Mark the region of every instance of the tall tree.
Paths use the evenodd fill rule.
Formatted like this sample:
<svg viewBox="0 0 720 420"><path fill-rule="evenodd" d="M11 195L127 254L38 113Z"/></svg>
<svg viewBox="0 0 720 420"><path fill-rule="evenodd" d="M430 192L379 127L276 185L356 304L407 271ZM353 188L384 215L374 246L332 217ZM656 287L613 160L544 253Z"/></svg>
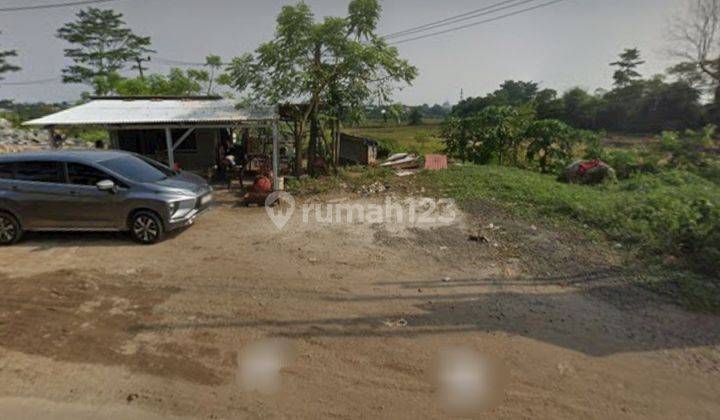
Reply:
<svg viewBox="0 0 720 420"><path fill-rule="evenodd" d="M8 58L17 57L17 50L5 50L0 52L0 80L4 79L3 75L7 73L20 71L22 69L20 67L8 61Z"/></svg>
<svg viewBox="0 0 720 420"><path fill-rule="evenodd" d="M213 85L215 81L216 76L218 72L222 66L222 60L220 56L216 55L208 55L206 58L206 62L205 66L209 68L208 86L207 93L210 96L213 92Z"/></svg>
<svg viewBox="0 0 720 420"><path fill-rule="evenodd" d="M641 58L640 50L636 48L631 49L625 49L623 53L620 54L620 60L610 64L612 66L617 68L613 76L614 84L617 88L625 88L641 78L640 72L639 74L636 68L645 63Z"/></svg>
<svg viewBox="0 0 720 420"><path fill-rule="evenodd" d="M77 13L76 21L68 23L57 31L57 37L71 43L72 47L64 50L66 56L72 59L74 64L62 69L64 83L80 83L92 86L95 94L102 95L108 93L108 80L112 78L130 63L135 62L138 58L154 52L150 47L151 42L150 38L136 35L127 26L123 19L123 15L112 10L103 10L95 8L88 8Z"/></svg>
<svg viewBox="0 0 720 420"><path fill-rule="evenodd" d="M698 79L703 79L714 94L716 107L720 106L720 0L692 0L684 16L677 18L670 28L670 36L672 43L670 54L683 61L673 68L674 73L681 76L682 80L698 82Z"/></svg>
<svg viewBox="0 0 720 420"><path fill-rule="evenodd" d="M283 8L277 19L276 33L273 40L261 45L254 54L248 54L234 59L229 66L228 75L231 85L240 92L249 91L255 99L274 104L285 101L303 101L307 103L306 107L297 108L296 148L299 152L306 125L310 122L309 168L311 173L320 131L318 125L322 103L324 112L338 119L359 111L370 98L382 98L386 103L397 83L411 83L417 75L417 69L399 57L397 49L388 45L385 40L376 34L377 23L382 11L377 0L352 0L349 5L347 17L327 17L318 23L308 5L303 2ZM301 167L298 160L296 168Z"/></svg>

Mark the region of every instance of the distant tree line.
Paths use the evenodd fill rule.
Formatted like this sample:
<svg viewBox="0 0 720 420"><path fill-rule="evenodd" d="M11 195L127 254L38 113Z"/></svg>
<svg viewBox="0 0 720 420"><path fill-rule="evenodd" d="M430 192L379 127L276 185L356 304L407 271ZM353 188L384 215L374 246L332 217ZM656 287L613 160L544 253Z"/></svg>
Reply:
<svg viewBox="0 0 720 420"><path fill-rule="evenodd" d="M77 13L74 20L58 29L56 36L68 43L64 54L73 62L61 71L64 82L88 85L94 95L180 95L213 94L218 85L225 85L265 101L306 99L311 103L323 103L332 115L346 121L357 121L363 118L419 124L425 119L446 117L447 107L440 105L409 107L398 104L368 107L367 102L377 98L388 103L393 84L411 82L418 70L399 57L397 50L374 33L381 10L377 0L353 0L346 16L317 21L305 3L284 8L278 17L276 37L255 51L236 58L225 64L219 56L209 54L204 64L188 70L174 68L165 73L147 74L147 65L154 53L150 37L137 34L127 25L121 13L91 7ZM720 0L692 0L685 16L677 18L671 28L672 53L679 61L663 75L643 77L640 70L643 61L637 49L627 49L611 64L615 70L613 89L590 92L577 87L563 93L545 88L532 81L506 81L498 90L482 97L468 98L453 108L452 116L467 117L491 106L508 106L532 108L538 119L555 119L577 128L629 132L654 132L695 128L720 121ZM18 55L15 50L0 50L0 75L20 70L12 61ZM305 126L317 118L308 114L301 116Z"/></svg>
<svg viewBox="0 0 720 420"><path fill-rule="evenodd" d="M580 129L638 133L656 133L666 130L681 130L698 128L707 124L718 122L714 115L714 104L705 105L701 102L702 92L699 87L681 79L668 81L667 76L659 75L644 80L636 69L642 63L638 49L627 49L621 55L619 61L612 63L616 68L613 88L609 91L598 90L591 93L578 87L569 90L562 94L552 89L540 89L538 83L509 80L503 83L499 89L485 96L465 99L453 108L452 115L464 118L491 106L510 106L531 108L539 119L555 119Z"/></svg>
<svg viewBox="0 0 720 420"><path fill-rule="evenodd" d="M665 74L643 78L638 68L644 63L637 48L626 49L611 66L615 67L613 88L608 91L599 89L593 92L577 87L561 94L552 89L540 89L536 82L506 81L497 91L482 97L469 98L456 105L452 114L457 117L467 117L491 106L515 106L533 108L539 119L556 119L577 128L639 133L656 133L666 130L696 129L709 124L719 125L720 121L720 0L690 0L685 15L675 17L669 31L671 40L669 51L679 62L667 70Z"/></svg>
<svg viewBox="0 0 720 420"><path fill-rule="evenodd" d="M16 103L11 100L0 100L0 112L5 111L8 113L3 117L13 120L13 122L18 124L21 122L42 117L47 115L70 107L71 105L65 102L52 104L39 102L37 103Z"/></svg>
<svg viewBox="0 0 720 420"><path fill-rule="evenodd" d="M385 123L416 125L422 125L427 119L436 120L441 120L448 116L451 112L452 106L448 104L436 104L432 105L424 104L417 106L404 105L398 102L393 104L380 106L378 105L373 105L365 107L360 120L356 121L347 120L346 123L357 124L367 121L381 121Z"/></svg>

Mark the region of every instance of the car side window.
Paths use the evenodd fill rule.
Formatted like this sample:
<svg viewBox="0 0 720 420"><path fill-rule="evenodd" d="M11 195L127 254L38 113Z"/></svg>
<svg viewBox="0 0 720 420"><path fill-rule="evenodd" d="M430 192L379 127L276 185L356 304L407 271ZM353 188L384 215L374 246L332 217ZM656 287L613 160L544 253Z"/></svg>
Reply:
<svg viewBox="0 0 720 420"><path fill-rule="evenodd" d="M0 179L13 179L14 175L13 172L14 164L12 163L0 163Z"/></svg>
<svg viewBox="0 0 720 420"><path fill-rule="evenodd" d="M64 176L61 164L57 162L43 161L26 161L17 163L15 177L17 180L49 183L64 183Z"/></svg>
<svg viewBox="0 0 720 420"><path fill-rule="evenodd" d="M75 163L68 163L67 166L69 182L74 185L93 186L97 185L97 183L103 180L110 180L118 184L118 182L111 176L95 168L86 165Z"/></svg>

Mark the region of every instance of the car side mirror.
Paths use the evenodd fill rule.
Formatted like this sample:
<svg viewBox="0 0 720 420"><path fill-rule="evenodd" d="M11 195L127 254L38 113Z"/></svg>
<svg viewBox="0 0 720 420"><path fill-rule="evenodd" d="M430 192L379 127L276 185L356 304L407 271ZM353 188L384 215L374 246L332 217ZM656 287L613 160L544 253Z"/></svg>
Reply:
<svg viewBox="0 0 720 420"><path fill-rule="evenodd" d="M96 185L98 189L98 190L106 192L114 193L117 191L117 187L115 183L113 181L109 180L100 180Z"/></svg>

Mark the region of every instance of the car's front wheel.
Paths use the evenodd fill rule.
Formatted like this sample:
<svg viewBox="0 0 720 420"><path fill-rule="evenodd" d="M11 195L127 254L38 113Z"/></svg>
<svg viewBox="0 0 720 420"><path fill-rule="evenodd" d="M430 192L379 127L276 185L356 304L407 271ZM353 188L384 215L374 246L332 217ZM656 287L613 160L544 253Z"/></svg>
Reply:
<svg viewBox="0 0 720 420"><path fill-rule="evenodd" d="M22 236L23 232L17 219L11 214L4 212L0 212L0 246L11 245L19 241Z"/></svg>
<svg viewBox="0 0 720 420"><path fill-rule="evenodd" d="M156 214L148 211L139 211L132 216L130 224L130 232L133 239L137 242L143 244L154 244L162 240L164 234L164 230L162 222Z"/></svg>

